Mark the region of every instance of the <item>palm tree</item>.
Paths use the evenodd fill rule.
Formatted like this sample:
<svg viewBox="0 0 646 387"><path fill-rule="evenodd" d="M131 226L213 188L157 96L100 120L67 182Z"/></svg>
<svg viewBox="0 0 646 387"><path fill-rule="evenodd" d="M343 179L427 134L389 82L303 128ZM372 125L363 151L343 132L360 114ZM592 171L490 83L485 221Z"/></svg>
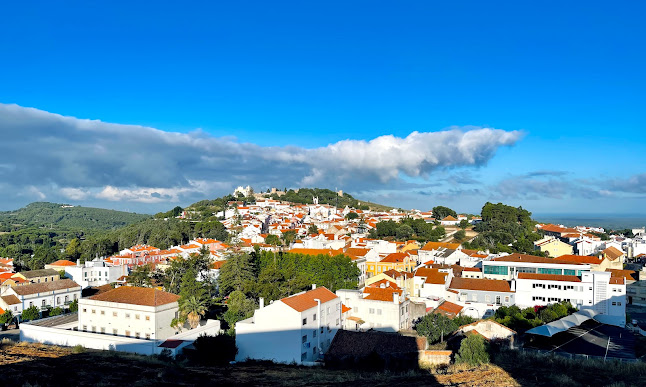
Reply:
<svg viewBox="0 0 646 387"><path fill-rule="evenodd" d="M207 309L207 301L202 297L197 297L194 295L184 299L180 303L180 309L181 315L185 317L188 321L191 329L195 329L199 324L200 319L205 313Z"/></svg>

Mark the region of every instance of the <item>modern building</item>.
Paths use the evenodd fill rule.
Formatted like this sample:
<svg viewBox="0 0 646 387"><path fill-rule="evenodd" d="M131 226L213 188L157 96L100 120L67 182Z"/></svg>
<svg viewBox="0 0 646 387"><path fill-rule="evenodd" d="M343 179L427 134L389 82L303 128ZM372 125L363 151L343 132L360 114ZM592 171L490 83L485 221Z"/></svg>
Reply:
<svg viewBox="0 0 646 387"><path fill-rule="evenodd" d="M488 279L509 280L515 279L518 273L551 274L580 276L582 272L591 271L590 264L578 263L573 263L556 259L515 253L515 254L482 261L483 276Z"/></svg>
<svg viewBox="0 0 646 387"><path fill-rule="evenodd" d="M317 288L314 284L312 290L278 300L265 306L263 299L260 299L260 308L255 311L253 317L238 322L235 327L236 331L236 344L239 350L235 360L242 361L247 359L270 360L282 363L295 363L299 364L317 361L327 351L333 338L341 326L342 305L339 297L324 287Z"/></svg>
<svg viewBox="0 0 646 387"><path fill-rule="evenodd" d="M380 331L397 332L411 327L412 321L410 316L411 310L411 302L405 295L403 289L390 287L385 288L373 287L366 287L362 290L337 290L336 294L340 297L344 305L350 308L349 317L345 324L346 329L356 329L358 320L363 322L357 326L363 330L372 329Z"/></svg>
<svg viewBox="0 0 646 387"><path fill-rule="evenodd" d="M61 269L65 271L66 277L71 279L80 284L84 289L88 287L95 287L116 282L120 277L128 275L128 266L111 264L101 259L90 261L86 261L82 264L78 260L76 264L62 266Z"/></svg>

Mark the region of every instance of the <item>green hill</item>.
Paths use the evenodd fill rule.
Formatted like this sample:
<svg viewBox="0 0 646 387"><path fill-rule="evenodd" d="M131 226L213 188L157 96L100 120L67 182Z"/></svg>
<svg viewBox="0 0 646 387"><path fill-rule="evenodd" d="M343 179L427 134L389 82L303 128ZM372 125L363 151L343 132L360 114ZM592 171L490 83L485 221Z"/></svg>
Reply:
<svg viewBox="0 0 646 387"><path fill-rule="evenodd" d="M109 230L122 227L150 218L150 216L140 214L97 208L75 206L73 207L62 204L43 202L35 202L15 211L0 212L0 223L5 232L26 227L45 227L89 231Z"/></svg>

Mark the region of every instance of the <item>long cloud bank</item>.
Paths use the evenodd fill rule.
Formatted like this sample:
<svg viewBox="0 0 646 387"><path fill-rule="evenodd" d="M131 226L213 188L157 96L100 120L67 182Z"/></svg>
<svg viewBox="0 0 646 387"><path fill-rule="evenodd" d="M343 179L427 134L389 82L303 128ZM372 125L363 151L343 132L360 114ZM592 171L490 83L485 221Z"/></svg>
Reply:
<svg viewBox="0 0 646 387"><path fill-rule="evenodd" d="M199 130L189 133L167 132L148 127L107 123L101 121L74 118L10 104L0 104L0 153L0 194L8 201L22 202L31 200L118 201L149 203L167 203L207 198L227 191L239 184L250 184L259 188L273 186L338 186L347 189L385 186L405 176L427 178L437 169L466 166L481 166L491 159L500 147L513 146L522 136L522 132L478 127L458 128L435 132L414 132L404 138L387 135L368 140L344 140L322 147L310 149L295 146L265 147L228 138L217 138Z"/></svg>

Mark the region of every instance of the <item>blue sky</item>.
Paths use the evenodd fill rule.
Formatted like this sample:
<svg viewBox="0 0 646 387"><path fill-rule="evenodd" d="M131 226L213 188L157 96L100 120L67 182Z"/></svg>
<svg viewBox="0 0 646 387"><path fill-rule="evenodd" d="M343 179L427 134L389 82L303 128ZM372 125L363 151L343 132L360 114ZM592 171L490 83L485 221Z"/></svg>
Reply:
<svg viewBox="0 0 646 387"><path fill-rule="evenodd" d="M53 177L29 159L0 159L0 192L5 199L0 209L11 209L34 200L47 200L151 212L222 194L238 183L262 188L271 185L297 187L304 184L342 188L360 197L402 207L428 208L441 203L463 211L477 212L486 200L501 201L545 213L646 213L646 176L644 122L646 99L644 3L572 2L496 2L343 2L173 2L137 3L116 1L100 5L86 2L43 2L6 4L0 31L0 102L11 109L0 110L0 132L8 149L15 149L44 127L58 140L40 144L37 152L57 154L67 174L75 175L74 166L92 174L115 178L109 183ZM315 165L303 166L303 160L281 160L282 174L268 157L250 162L247 155L233 167L223 158L198 167L175 154L175 148L141 148L141 153L162 152L177 168L176 173L153 181L144 175L158 173L136 160L119 165L106 161L100 163L59 152L78 133L48 124L57 115L120 124L130 133L148 128L258 147L252 155L296 148L295 153L325 149L321 162L335 162L329 146L344 140L370 141L383 135L405 140L412 132L430 133L455 128L464 133L481 128L493 128L519 135L504 141L492 133L493 150L478 142L478 161L445 158L428 167L428 161L394 166L395 178L385 180L376 173L363 173L359 163L338 179L328 171L317 173ZM15 111L19 106L53 114L38 121ZM377 157L392 159L404 157L386 147L368 148ZM419 153L438 152L438 140L429 138ZM19 118L40 127L16 126ZM125 134L119 141L132 142Z"/></svg>

